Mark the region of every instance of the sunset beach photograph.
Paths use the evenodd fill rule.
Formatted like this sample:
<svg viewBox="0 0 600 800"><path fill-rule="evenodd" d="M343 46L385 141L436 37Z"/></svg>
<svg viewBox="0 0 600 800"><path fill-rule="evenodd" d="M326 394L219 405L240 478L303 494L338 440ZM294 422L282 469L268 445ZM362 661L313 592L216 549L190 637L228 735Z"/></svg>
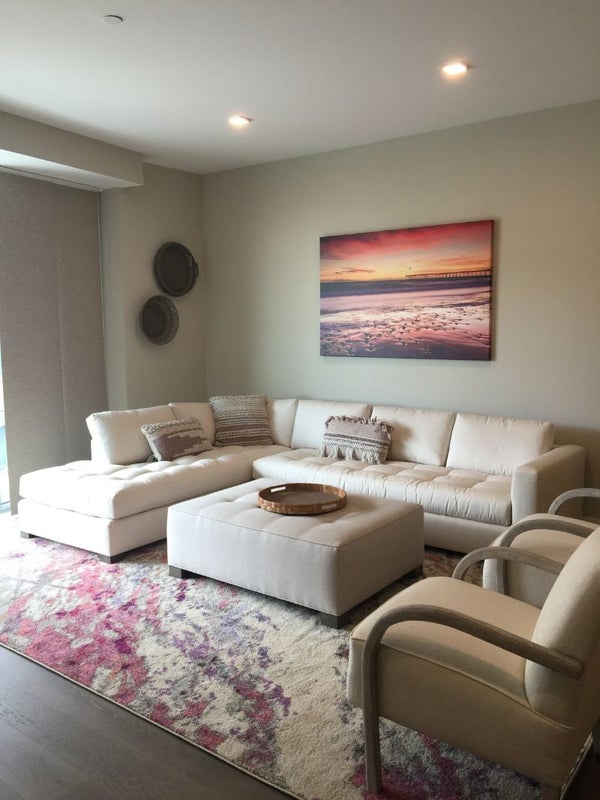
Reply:
<svg viewBox="0 0 600 800"><path fill-rule="evenodd" d="M320 352L322 356L475 360L491 360L491 308L493 219L321 237L320 242Z"/></svg>

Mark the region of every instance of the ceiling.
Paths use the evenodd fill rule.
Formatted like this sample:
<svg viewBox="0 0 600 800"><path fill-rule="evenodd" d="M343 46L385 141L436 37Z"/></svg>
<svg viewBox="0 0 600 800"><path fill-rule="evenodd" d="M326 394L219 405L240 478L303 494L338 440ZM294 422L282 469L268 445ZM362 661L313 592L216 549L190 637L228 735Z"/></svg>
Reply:
<svg viewBox="0 0 600 800"><path fill-rule="evenodd" d="M81 134L141 153L145 161L200 174L321 152L600 98L600 0L84 0L0 0L0 110ZM466 59L473 68L461 81L442 78L440 64L455 58ZM237 111L255 120L246 130L230 130L226 119ZM124 16L123 25L109 25L102 20L107 13Z"/></svg>

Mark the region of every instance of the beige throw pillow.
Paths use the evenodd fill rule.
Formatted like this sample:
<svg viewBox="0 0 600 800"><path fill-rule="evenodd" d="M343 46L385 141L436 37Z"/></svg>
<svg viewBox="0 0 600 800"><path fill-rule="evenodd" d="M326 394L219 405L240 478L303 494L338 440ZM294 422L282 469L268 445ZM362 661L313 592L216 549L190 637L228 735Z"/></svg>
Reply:
<svg viewBox="0 0 600 800"><path fill-rule="evenodd" d="M209 398L215 420L215 442L217 446L238 445L272 445L273 441L268 416L265 396L216 396Z"/></svg>
<svg viewBox="0 0 600 800"><path fill-rule="evenodd" d="M386 423L363 418L342 416L332 416L326 421L323 444L320 451L320 455L335 458L353 459L372 464L378 464L385 461L391 441L391 427Z"/></svg>
<svg viewBox="0 0 600 800"><path fill-rule="evenodd" d="M206 436L198 419L194 417L184 419L141 425L141 430L148 442L155 458L160 461L170 461L176 458L187 455L195 455L211 449L211 445Z"/></svg>

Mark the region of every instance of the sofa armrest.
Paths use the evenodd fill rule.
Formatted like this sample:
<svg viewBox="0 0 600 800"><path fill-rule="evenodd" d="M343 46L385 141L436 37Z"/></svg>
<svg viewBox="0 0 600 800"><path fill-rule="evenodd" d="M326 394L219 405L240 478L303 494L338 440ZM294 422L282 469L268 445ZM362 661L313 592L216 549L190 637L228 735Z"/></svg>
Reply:
<svg viewBox="0 0 600 800"><path fill-rule="evenodd" d="M582 487L584 482L585 458L585 449L578 445L559 445L546 453L516 468L513 476L511 490L512 512L512 523L516 522L526 516L547 511L552 501L561 493L570 489Z"/></svg>

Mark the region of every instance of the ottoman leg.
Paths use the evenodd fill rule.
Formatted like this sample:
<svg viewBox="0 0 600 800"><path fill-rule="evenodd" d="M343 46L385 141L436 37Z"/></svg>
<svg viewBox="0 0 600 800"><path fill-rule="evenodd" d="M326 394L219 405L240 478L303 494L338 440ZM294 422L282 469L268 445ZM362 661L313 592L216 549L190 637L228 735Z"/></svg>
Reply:
<svg viewBox="0 0 600 800"><path fill-rule="evenodd" d="M187 570L169 565L169 576L180 579L186 579L194 576L194 573Z"/></svg>
<svg viewBox="0 0 600 800"><path fill-rule="evenodd" d="M319 618L322 625L333 628L338 629L344 625L347 617L347 613L338 616L330 614L324 612L320 612Z"/></svg>

